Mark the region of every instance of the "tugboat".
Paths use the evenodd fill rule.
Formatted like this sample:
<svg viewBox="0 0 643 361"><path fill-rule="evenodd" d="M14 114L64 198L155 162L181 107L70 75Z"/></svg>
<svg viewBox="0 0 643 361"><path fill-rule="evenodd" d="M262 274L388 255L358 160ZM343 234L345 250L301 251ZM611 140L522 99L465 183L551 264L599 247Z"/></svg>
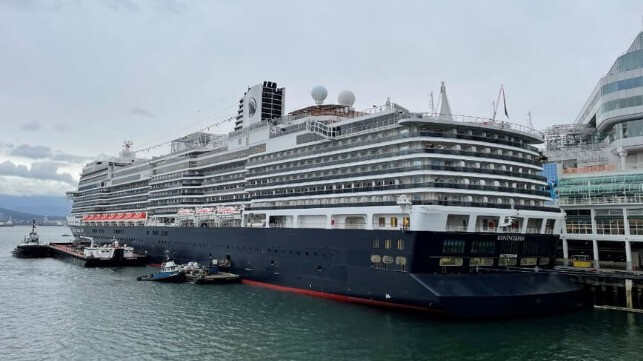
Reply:
<svg viewBox="0 0 643 361"><path fill-rule="evenodd" d="M21 258L43 258L49 256L49 246L40 244L38 235L36 231L36 221L37 220L33 219L31 232L24 239L12 252L13 256Z"/></svg>
<svg viewBox="0 0 643 361"><path fill-rule="evenodd" d="M185 273L183 268L181 265L177 265L174 261L169 259L168 251L165 252L166 258L166 262L162 263L160 268L158 272L151 274L143 276L138 277L137 280L142 281L151 281L173 283L180 283L185 282Z"/></svg>

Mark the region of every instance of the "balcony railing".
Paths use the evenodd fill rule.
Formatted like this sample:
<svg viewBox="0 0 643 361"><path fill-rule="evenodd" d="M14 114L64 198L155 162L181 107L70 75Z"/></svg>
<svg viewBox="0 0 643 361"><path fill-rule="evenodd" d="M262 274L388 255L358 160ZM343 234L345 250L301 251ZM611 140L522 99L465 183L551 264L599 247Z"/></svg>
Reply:
<svg viewBox="0 0 643 361"><path fill-rule="evenodd" d="M620 204L643 203L643 195L636 194L638 195L624 196L604 196L592 197L590 196L586 197L574 198L560 198L558 201L558 205L562 207L569 206L584 205L609 205Z"/></svg>
<svg viewBox="0 0 643 361"><path fill-rule="evenodd" d="M473 116L448 114L430 113L417 113L420 115L438 121L450 121L460 123L472 123L489 127L502 130L513 130L529 134L538 138L539 139L544 140L544 134L541 132L533 128L518 124L504 121L495 120L488 118Z"/></svg>

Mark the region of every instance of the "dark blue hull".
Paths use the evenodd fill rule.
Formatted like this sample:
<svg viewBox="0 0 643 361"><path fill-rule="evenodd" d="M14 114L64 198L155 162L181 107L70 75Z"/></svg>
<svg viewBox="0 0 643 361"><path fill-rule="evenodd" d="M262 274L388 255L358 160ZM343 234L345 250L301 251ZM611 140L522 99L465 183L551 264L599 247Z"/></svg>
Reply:
<svg viewBox="0 0 643 361"><path fill-rule="evenodd" d="M160 260L166 249L177 262L195 261L206 262L211 258L218 259L230 258L232 265L230 271L255 284L355 302L419 310L460 317L509 317L565 311L577 307L582 301L580 288L562 276L533 272L507 272L505 267L499 267L500 254L514 253L518 266L525 259L536 259L541 268L553 267L557 237L545 235L523 235L513 238L494 233L462 233L410 232L375 230L325 230L321 229L253 228L133 227L85 226L71 228L75 236L84 235L106 242L115 237L120 241L147 251L150 258ZM474 267L471 260L481 256L494 259L494 264L479 272L484 267ZM444 265L445 259L462 258L462 264ZM492 242L494 247L487 247L481 255L480 240Z"/></svg>
<svg viewBox="0 0 643 361"><path fill-rule="evenodd" d="M180 272L161 272L152 274L145 276L141 276L136 279L142 281L164 282L167 283L183 283L186 279L184 273Z"/></svg>
<svg viewBox="0 0 643 361"><path fill-rule="evenodd" d="M50 253L49 254L49 249L47 245L19 245L12 251L12 255L19 258L42 258L49 257Z"/></svg>

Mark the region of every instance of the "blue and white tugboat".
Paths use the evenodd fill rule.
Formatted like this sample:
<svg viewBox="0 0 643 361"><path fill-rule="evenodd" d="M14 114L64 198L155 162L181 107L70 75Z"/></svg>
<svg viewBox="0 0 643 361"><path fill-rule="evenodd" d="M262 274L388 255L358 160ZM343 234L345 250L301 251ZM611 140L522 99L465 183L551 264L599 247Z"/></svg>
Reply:
<svg viewBox="0 0 643 361"><path fill-rule="evenodd" d="M170 260L166 251L166 261L162 263L160 268L158 272L151 274L143 276L138 277L137 280L142 281L153 281L160 282L177 283L181 283L185 281L185 274L184 270L182 266L177 264L172 260Z"/></svg>
<svg viewBox="0 0 643 361"><path fill-rule="evenodd" d="M36 222L33 218L32 224L32 228L28 236L25 236L24 240L11 252L15 257L24 258L41 258L49 256L49 248L45 245L40 244L38 235L36 231Z"/></svg>

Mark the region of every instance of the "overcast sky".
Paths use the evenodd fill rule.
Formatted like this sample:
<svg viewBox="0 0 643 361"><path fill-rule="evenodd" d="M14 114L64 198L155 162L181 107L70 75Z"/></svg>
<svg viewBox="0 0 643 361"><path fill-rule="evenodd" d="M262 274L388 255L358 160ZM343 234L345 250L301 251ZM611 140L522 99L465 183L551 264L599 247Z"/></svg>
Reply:
<svg viewBox="0 0 643 361"><path fill-rule="evenodd" d="M505 85L510 121L527 125L527 112L532 111L534 126L543 129L555 123L571 123L599 79L642 29L643 1L370 1L299 1L59 0L0 0L0 194L61 194L73 187L83 162L120 151L122 140L133 139L136 148L161 143L235 114L238 100L247 87L268 79L286 87L287 111L312 104L310 89L319 84L327 86L330 100L335 100L339 92L347 88L355 92L357 110L386 102L386 97L414 111L428 111L430 90L438 93L440 82L445 80L453 113L489 116L501 83ZM216 131L221 134L231 130L231 123Z"/></svg>

